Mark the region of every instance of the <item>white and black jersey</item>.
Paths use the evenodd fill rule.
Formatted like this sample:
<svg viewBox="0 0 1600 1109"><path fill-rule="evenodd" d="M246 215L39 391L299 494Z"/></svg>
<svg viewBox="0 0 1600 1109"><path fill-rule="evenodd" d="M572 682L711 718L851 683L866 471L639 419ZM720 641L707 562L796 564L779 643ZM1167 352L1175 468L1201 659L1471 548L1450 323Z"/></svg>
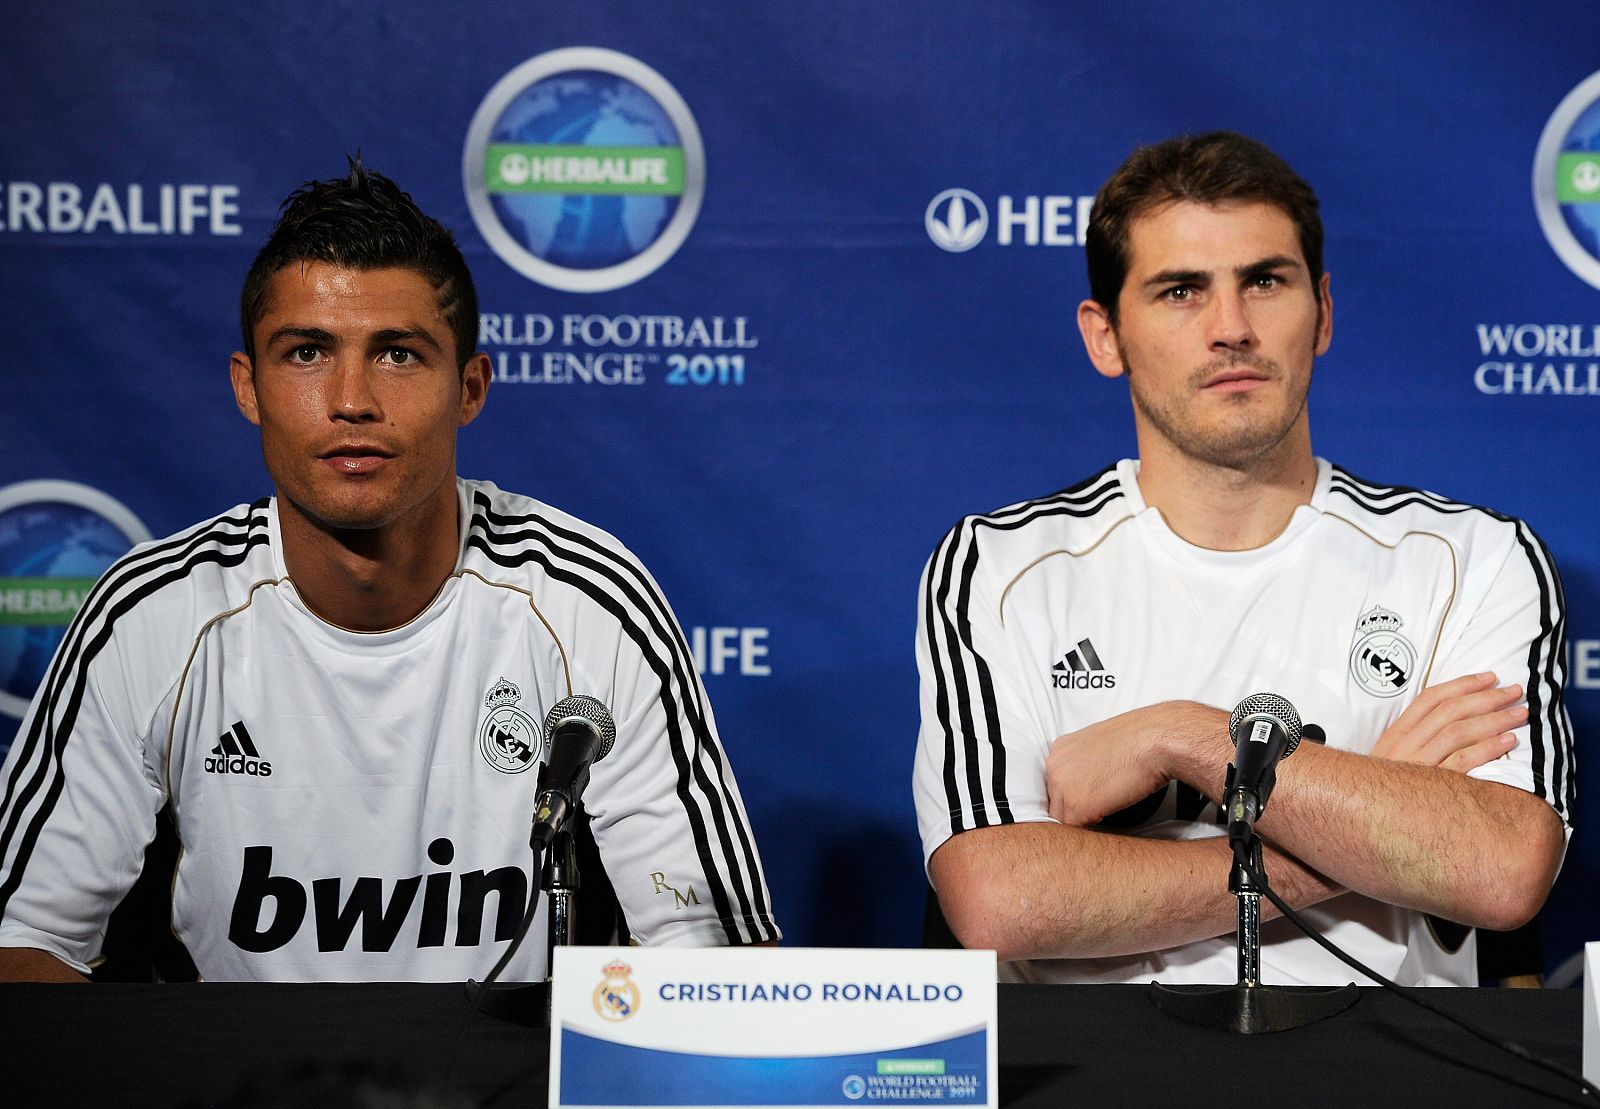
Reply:
<svg viewBox="0 0 1600 1109"><path fill-rule="evenodd" d="M1048 819L1044 763L1055 738L1137 707L1183 698L1227 709L1258 690L1282 694L1338 748L1365 753L1424 687L1486 670L1525 688L1529 719L1514 750L1471 774L1528 790L1549 802L1569 828L1574 796L1573 740L1563 701L1564 606L1555 567L1540 540L1520 521L1413 489L1373 485L1319 459L1316 489L1279 536L1258 550L1223 552L1196 548L1177 536L1139 494L1136 462L1125 461L1059 494L960 521L935 551L924 574L917 641L922 721L913 781L925 860L951 836L979 827ZM1476 984L1474 943L1414 912L1348 893L1303 911L1328 937L1383 974L1411 984ZM1236 941L1231 934L1174 949L1118 958L1021 962L1003 965L1003 976L1021 981L1228 982L1236 980ZM1189 786L1174 783L1101 826L1125 834L1177 838L1220 834L1214 807ZM1352 973L1282 919L1262 927L1263 979L1279 983L1343 983Z"/></svg>
<svg viewBox="0 0 1600 1109"><path fill-rule="evenodd" d="M245 505L172 538L140 546L106 572L69 629L11 750L0 785L0 945L45 949L82 971L98 955L108 915L136 877L159 810L170 803L181 848L174 884L173 926L206 980L460 980L483 977L506 946L535 887L528 845L545 712L568 694L589 694L611 708L618 736L583 796L595 840L634 939L647 944L745 944L778 938L755 842L687 644L658 587L636 559L609 535L536 501L462 480L458 565L428 608L404 626L375 634L345 631L316 617L299 597L282 564L275 501ZM545 976L543 920L505 975L511 981Z"/></svg>

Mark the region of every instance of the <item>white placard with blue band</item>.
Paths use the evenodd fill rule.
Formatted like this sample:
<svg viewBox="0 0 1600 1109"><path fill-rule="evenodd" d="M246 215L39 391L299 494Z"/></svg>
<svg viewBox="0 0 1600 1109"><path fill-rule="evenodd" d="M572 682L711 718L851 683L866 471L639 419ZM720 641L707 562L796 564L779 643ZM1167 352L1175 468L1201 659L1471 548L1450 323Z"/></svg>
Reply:
<svg viewBox="0 0 1600 1109"><path fill-rule="evenodd" d="M1582 1072L1585 1079L1600 1086L1600 942L1585 943L1584 956L1584 1023L1582 1049Z"/></svg>
<svg viewBox="0 0 1600 1109"><path fill-rule="evenodd" d="M877 1102L997 1105L996 964L993 952L800 948L573 948L556 949L552 993L549 1100L552 1106L833 1106Z"/></svg>

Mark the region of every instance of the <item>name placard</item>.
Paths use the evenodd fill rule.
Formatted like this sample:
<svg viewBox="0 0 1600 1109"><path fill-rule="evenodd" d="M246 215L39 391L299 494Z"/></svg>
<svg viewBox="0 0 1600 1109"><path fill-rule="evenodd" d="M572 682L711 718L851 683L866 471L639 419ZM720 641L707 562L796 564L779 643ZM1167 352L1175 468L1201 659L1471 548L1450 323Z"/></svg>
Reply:
<svg viewBox="0 0 1600 1109"><path fill-rule="evenodd" d="M894 949L557 947L553 964L549 1101L552 1106L831 1106L889 1102L997 1106L996 963L993 952Z"/></svg>
<svg viewBox="0 0 1600 1109"><path fill-rule="evenodd" d="M1600 942L1585 943L1584 954L1584 1020L1582 1050L1582 1073L1585 1080L1600 1086Z"/></svg>

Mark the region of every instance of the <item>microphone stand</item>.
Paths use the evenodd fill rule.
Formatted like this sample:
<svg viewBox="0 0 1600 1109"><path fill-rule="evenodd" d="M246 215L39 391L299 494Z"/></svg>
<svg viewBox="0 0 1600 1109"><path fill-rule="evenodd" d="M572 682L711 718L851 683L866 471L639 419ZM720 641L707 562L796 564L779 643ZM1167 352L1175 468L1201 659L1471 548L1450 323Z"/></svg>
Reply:
<svg viewBox="0 0 1600 1109"><path fill-rule="evenodd" d="M551 973L555 947L574 945L577 935L577 913L576 894L581 885L573 834L564 828L555 834L544 853L538 890L531 890L527 913L531 920L540 890L547 896L547 978L539 982L469 988L469 996L484 995L478 1003L484 1012L497 1017L515 1019L541 1027L548 1027L551 1007Z"/></svg>
<svg viewBox="0 0 1600 1109"><path fill-rule="evenodd" d="M1238 981L1232 986L1189 985L1168 987L1153 981L1150 994L1155 1006L1194 1025L1235 1033L1254 1034L1283 1031L1314 1023L1348 1009L1359 997L1359 989L1352 983L1333 988L1298 986L1265 986L1260 983L1260 896L1266 882L1260 837L1251 829L1246 845L1236 845L1228 889L1238 897Z"/></svg>
<svg viewBox="0 0 1600 1109"><path fill-rule="evenodd" d="M548 851L541 878L541 886L547 895L548 919L547 967L553 967L555 947L573 945L577 935L577 910L576 893L582 887L572 833L564 829L555 836Z"/></svg>

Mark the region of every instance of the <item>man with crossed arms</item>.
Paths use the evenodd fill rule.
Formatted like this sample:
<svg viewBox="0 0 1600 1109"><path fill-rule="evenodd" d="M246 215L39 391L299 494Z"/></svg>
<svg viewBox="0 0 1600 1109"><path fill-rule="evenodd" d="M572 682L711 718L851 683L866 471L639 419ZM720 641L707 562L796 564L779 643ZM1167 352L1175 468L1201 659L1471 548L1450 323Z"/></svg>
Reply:
<svg viewBox="0 0 1600 1109"><path fill-rule="evenodd" d="M1366 482L1312 454L1306 403L1314 362L1332 341L1332 305L1315 194L1278 156L1250 139L1221 132L1138 149L1097 195L1085 243L1092 296L1078 307L1079 329L1096 370L1129 381L1139 455L1055 495L960 521L933 554L924 576L917 645L923 708L914 784L928 873L953 931L966 946L997 949L1006 980L1082 982L1233 982L1236 968L1230 850L1216 816L1232 751L1226 709L1255 691L1280 693L1327 734L1279 765L1271 805L1259 822L1270 883L1323 933L1381 973L1412 985L1475 984L1474 927L1513 928L1542 905L1563 857L1574 794L1571 731L1562 700L1564 619L1559 581L1546 549L1523 522L1416 490ZM1358 977L1264 905L1262 980L1277 983L1340 983Z"/></svg>

